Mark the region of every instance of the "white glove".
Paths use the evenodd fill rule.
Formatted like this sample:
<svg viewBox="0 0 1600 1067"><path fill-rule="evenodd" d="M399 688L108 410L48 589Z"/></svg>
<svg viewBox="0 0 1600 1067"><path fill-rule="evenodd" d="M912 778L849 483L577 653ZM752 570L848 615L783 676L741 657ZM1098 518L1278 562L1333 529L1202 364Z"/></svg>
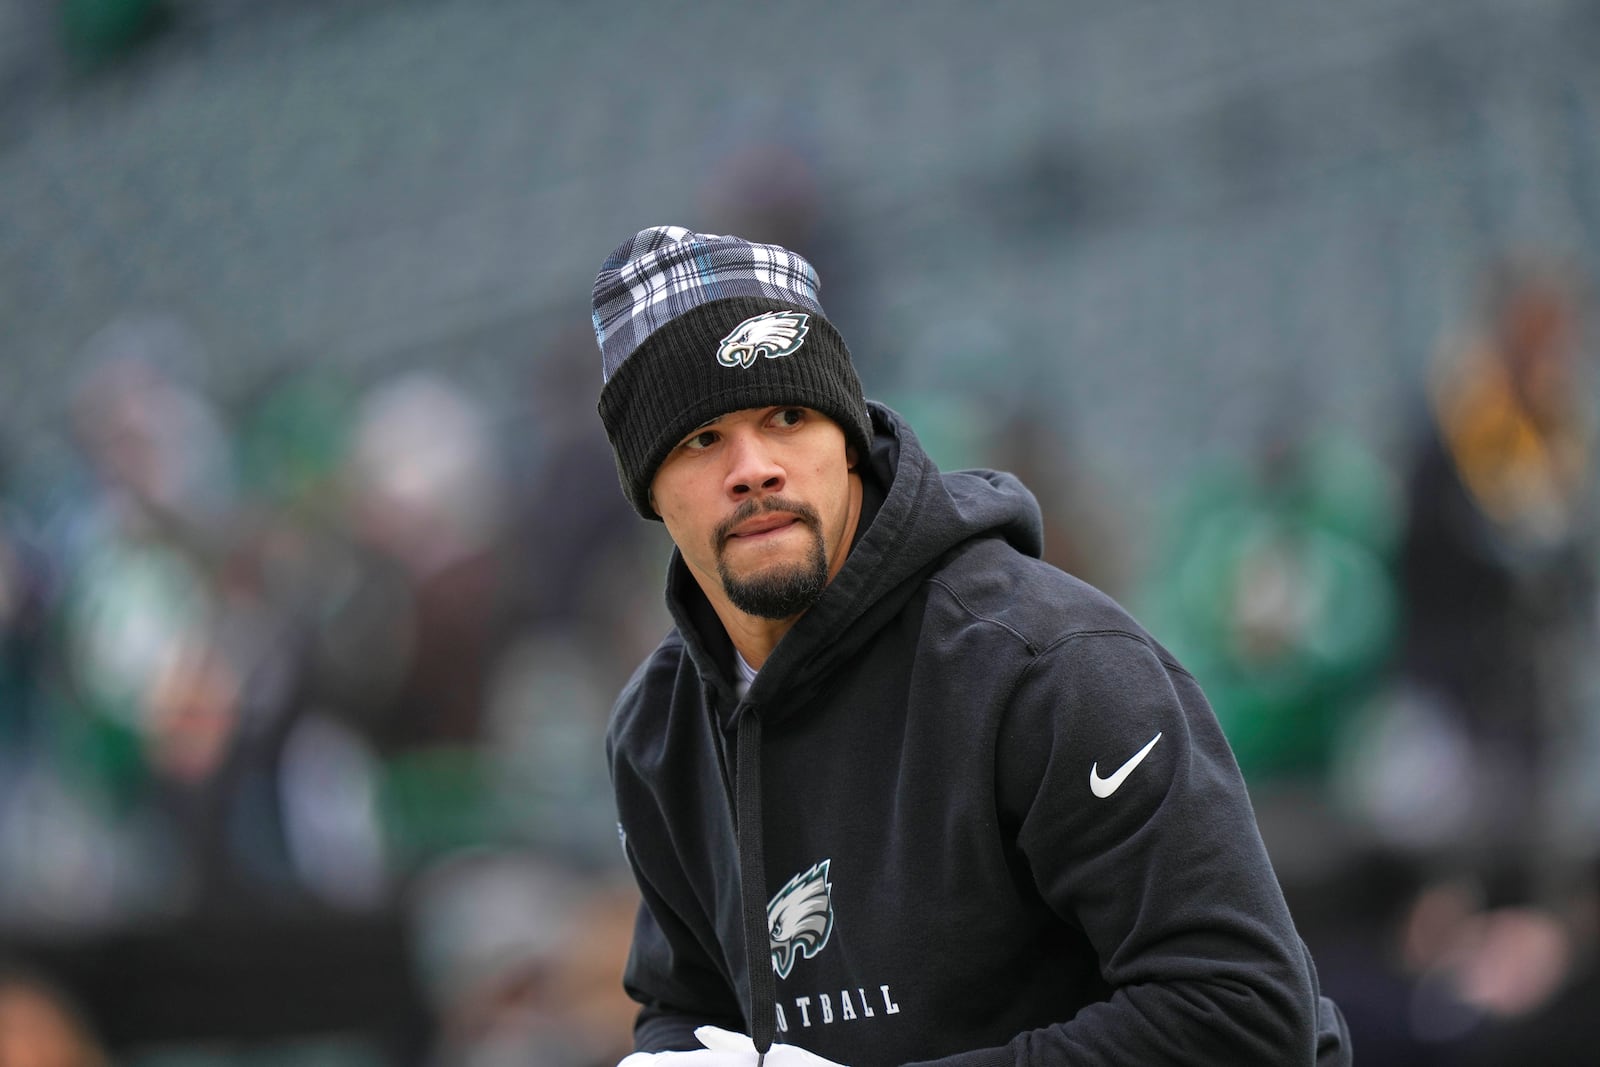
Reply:
<svg viewBox="0 0 1600 1067"><path fill-rule="evenodd" d="M744 1057L743 1062L750 1065L756 1050L753 1040L748 1036L712 1026L701 1026L695 1030L695 1034L707 1048L722 1053L741 1053ZM766 1054L764 1067L846 1067L797 1046L785 1044L774 1044ZM634 1067L634 1065L619 1065L619 1067Z"/></svg>
<svg viewBox="0 0 1600 1067"><path fill-rule="evenodd" d="M752 1067L754 1049L752 1044L748 1053L706 1050L649 1052L636 1052L626 1056L617 1067Z"/></svg>

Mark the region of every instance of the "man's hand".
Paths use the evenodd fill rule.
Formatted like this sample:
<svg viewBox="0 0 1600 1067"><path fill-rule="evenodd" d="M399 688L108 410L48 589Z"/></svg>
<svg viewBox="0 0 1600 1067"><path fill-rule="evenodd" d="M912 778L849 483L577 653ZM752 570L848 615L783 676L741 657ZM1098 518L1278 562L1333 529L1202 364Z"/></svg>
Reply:
<svg viewBox="0 0 1600 1067"><path fill-rule="evenodd" d="M710 1026L703 1026L695 1029L695 1034L707 1048L718 1053L739 1053L743 1055L742 1063L753 1064L756 1050L753 1041L749 1036ZM842 1067L846 1066L823 1058L800 1047L786 1044L774 1044L766 1054L764 1067ZM635 1067L625 1063L618 1067Z"/></svg>

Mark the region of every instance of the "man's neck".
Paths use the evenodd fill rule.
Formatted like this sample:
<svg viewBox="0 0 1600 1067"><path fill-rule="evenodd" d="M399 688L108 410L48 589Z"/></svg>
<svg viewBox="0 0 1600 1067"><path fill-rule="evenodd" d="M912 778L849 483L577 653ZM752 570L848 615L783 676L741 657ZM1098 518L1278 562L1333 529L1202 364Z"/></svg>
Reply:
<svg viewBox="0 0 1600 1067"><path fill-rule="evenodd" d="M782 620L773 620L747 614L725 603L712 603L736 651L752 667L759 670L783 636L800 620L803 612Z"/></svg>

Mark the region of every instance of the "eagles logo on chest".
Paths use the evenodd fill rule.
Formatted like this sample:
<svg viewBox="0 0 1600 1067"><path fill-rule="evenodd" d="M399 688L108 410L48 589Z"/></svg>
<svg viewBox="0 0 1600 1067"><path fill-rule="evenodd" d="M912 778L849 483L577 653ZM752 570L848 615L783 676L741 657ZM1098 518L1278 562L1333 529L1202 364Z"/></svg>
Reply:
<svg viewBox="0 0 1600 1067"><path fill-rule="evenodd" d="M825 946L832 931L834 919L828 871L831 860L824 860L791 879L771 900L767 909L770 945L774 968L780 978L787 978L797 959L814 957Z"/></svg>

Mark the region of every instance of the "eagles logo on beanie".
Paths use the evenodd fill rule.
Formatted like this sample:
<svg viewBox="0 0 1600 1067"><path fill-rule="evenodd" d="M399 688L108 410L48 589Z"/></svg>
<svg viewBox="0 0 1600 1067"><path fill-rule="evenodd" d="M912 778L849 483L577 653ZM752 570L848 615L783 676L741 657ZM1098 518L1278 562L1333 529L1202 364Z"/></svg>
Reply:
<svg viewBox="0 0 1600 1067"><path fill-rule="evenodd" d="M862 455L870 448L871 430L864 394L845 345L819 305L817 273L803 257L778 246L752 243L737 237L699 234L677 226L646 228L614 250L599 270L593 289L593 322L604 365L599 411L610 439L623 489L638 512L648 519L659 519L649 501L649 487L661 462L690 431L721 415L743 409L788 404L812 408L832 418Z"/></svg>

